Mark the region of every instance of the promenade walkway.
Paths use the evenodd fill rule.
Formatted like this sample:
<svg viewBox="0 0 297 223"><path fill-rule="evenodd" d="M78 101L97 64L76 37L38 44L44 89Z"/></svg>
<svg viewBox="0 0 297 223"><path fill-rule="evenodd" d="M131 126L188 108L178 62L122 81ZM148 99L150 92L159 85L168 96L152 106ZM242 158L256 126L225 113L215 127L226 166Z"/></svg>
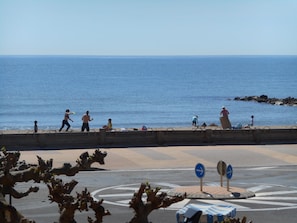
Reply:
<svg viewBox="0 0 297 223"><path fill-rule="evenodd" d="M107 156L105 159L105 165L96 166L108 170L128 170L180 168L194 168L197 163L201 163L206 167L216 167L218 161L221 160L231 164L235 167L290 165L297 165L297 144L281 144L277 145L233 145L211 146L180 146L158 147L146 147L124 148L100 148L101 151L107 151ZM76 160L82 153L87 151L91 155L95 149L78 149L56 150L43 150L21 151L21 155L20 160L24 160L28 163L37 163L37 155L45 159L53 158L54 162L54 167L59 167L66 163L70 163L74 165Z"/></svg>
<svg viewBox="0 0 297 223"><path fill-rule="evenodd" d="M102 148L101 151L107 151L107 156L105 159L105 165L94 166L102 169L123 171L134 170L165 169L170 169L193 168L193 172L197 163L202 163L206 168L213 168L217 166L218 161L223 160L227 165L230 164L235 168L240 167L263 167L289 165L297 165L297 144L284 144L280 145L249 145L209 146L191 146L169 147L148 147L126 148ZM60 167L65 163L70 163L74 166L76 160L80 154L87 151L91 155L95 149L69 149L67 150L48 150L26 151L21 151L21 160L26 160L27 163L37 163L37 155L46 160L52 158L54 167ZM179 188L175 191L172 191L171 195L178 195L186 193L196 198L209 199L226 199L230 198L235 194L240 194L239 198L245 198L255 196L251 192L241 188L232 188L228 191L222 187L205 187L201 193L199 186L190 187Z"/></svg>

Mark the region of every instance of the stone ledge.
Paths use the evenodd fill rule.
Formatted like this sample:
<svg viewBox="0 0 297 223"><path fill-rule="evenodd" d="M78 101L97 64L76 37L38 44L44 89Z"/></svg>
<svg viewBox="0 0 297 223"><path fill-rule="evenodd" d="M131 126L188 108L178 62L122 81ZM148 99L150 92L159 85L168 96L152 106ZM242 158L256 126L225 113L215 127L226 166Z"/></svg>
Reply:
<svg viewBox="0 0 297 223"><path fill-rule="evenodd" d="M186 129L135 131L116 131L108 132L104 131L84 133L85 132L76 132L44 133L10 133L0 134L0 147L4 146L8 149L26 150L45 149L83 148L106 147L134 147L157 146L172 146L201 145L247 145L297 143L297 127L294 126L285 128L278 127L274 128L270 127L226 130L220 129Z"/></svg>

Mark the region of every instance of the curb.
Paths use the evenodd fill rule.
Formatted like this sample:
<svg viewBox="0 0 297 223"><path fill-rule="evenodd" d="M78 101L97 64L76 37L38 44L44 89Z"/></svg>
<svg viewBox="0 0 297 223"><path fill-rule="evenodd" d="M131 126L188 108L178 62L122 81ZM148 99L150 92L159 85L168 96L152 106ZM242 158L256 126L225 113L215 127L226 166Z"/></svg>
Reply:
<svg viewBox="0 0 297 223"><path fill-rule="evenodd" d="M191 199L206 199L215 200L238 199L244 199L252 197L256 196L255 195L255 193L251 191L246 190L242 188L234 187L230 187L228 191L227 188L218 186L203 186L202 191L200 190L200 186L180 186L182 187L177 187L171 190L167 193L170 196L182 196L186 194L186 198Z"/></svg>

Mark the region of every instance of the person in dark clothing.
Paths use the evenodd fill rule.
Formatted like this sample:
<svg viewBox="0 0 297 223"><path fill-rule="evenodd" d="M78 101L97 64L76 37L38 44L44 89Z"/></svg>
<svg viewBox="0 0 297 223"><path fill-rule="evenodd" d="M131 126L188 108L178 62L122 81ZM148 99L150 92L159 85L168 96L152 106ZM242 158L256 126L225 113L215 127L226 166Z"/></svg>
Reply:
<svg viewBox="0 0 297 223"><path fill-rule="evenodd" d="M66 110L64 115L64 119L62 121L62 125L60 129L59 130L60 133L61 131L64 127L65 125L67 126L66 131L68 131L71 126L72 125L70 125L68 120L72 121L73 123L73 121L70 117L71 113L72 114L74 113L69 111L71 110L67 109Z"/></svg>

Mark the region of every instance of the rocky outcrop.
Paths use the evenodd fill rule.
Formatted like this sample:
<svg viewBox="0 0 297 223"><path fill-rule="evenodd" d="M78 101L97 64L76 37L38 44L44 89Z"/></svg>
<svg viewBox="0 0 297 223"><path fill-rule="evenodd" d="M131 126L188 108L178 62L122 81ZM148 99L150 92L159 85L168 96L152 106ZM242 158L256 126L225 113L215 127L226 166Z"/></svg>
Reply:
<svg viewBox="0 0 297 223"><path fill-rule="evenodd" d="M234 100L239 101L253 101L261 103L265 103L275 105L280 105L293 106L297 106L297 98L292 97L288 97L283 99L277 98L270 98L266 95L263 95L259 96L251 96L239 97L235 97Z"/></svg>

